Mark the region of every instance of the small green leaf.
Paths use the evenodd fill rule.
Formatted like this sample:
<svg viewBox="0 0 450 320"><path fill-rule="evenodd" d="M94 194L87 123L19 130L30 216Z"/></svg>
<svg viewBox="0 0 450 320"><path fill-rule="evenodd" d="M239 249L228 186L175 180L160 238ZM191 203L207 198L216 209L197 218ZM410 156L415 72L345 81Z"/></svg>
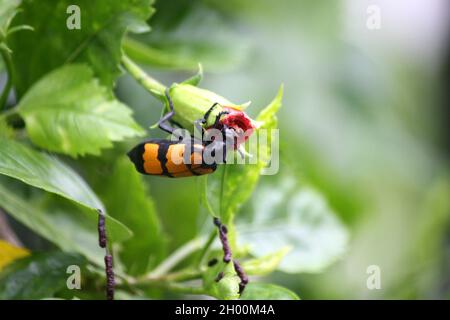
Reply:
<svg viewBox="0 0 450 320"><path fill-rule="evenodd" d="M6 183L0 183L0 205L7 213L42 237L53 243L64 251L71 252L77 252L83 255L98 265L103 265L103 260L104 252L98 245L97 216L92 214L93 211L84 207L62 199L56 199L56 196L52 196L44 203L37 203L31 199L25 197L18 192L11 192L6 187ZM120 242L130 237L130 231L122 224L107 215L107 230L109 238L113 242Z"/></svg>
<svg viewBox="0 0 450 320"><path fill-rule="evenodd" d="M254 195L258 202L254 204L255 216L250 218L248 224L238 225L239 238L245 244L250 244L250 253L258 257L263 257L285 246L290 246L294 248L282 259L278 269L289 273L309 272L313 273L321 271L337 259L342 256L346 249L349 237L347 229L338 219L335 214L328 206L326 202L320 194L309 188L296 189L291 186L284 187L264 186Z"/></svg>
<svg viewBox="0 0 450 320"><path fill-rule="evenodd" d="M165 251L166 243L166 237L162 230L162 226L156 212L156 208L140 175L136 171L131 162L124 158L119 158L114 166L112 173L104 180L100 183L97 189L99 194L103 199L109 213L114 217L123 222L130 228L133 233L133 237L121 244L120 253L120 260L125 266L128 274L135 275L139 275L148 271L158 263L162 258Z"/></svg>
<svg viewBox="0 0 450 320"><path fill-rule="evenodd" d="M8 34L6 35L10 36L10 35L20 31L34 31L34 28L28 25L21 25L13 27L8 30Z"/></svg>
<svg viewBox="0 0 450 320"><path fill-rule="evenodd" d="M260 276L267 275L276 270L278 266L287 253L293 249L290 247L285 247L275 252L258 258L248 260L242 263L242 266L246 273L250 275L258 275Z"/></svg>
<svg viewBox="0 0 450 320"><path fill-rule="evenodd" d="M183 84L187 84L191 85L196 86L200 83L203 77L203 68L201 64L199 62L198 67L198 72L193 76L187 79L182 82Z"/></svg>
<svg viewBox="0 0 450 320"><path fill-rule="evenodd" d="M269 129L273 129L277 128L278 124L278 120L276 115L282 105L282 102L284 87L285 86L281 85L276 96L269 105L260 112L256 119L261 124L260 128Z"/></svg>
<svg viewBox="0 0 450 320"><path fill-rule="evenodd" d="M130 109L112 97L106 88L101 86L93 76L91 69L85 65L67 65L52 72L41 79L30 89L20 102L18 106L18 112L25 120L26 128L31 140L37 145L48 150L68 154L72 156L83 155L87 153L98 155L102 148L112 147L112 141L119 141L125 138L143 134L143 130L138 126L132 118Z"/></svg>
<svg viewBox="0 0 450 320"><path fill-rule="evenodd" d="M52 252L48 253L34 254L32 256L21 259L8 266L0 275L0 299L38 299L51 297L58 291L66 287L67 278L71 275L67 273L67 268L72 265L76 265L83 269L86 262L82 256L75 254L71 254L59 252Z"/></svg>
<svg viewBox="0 0 450 320"><path fill-rule="evenodd" d="M250 282L246 287L241 297L241 300L300 300L300 298L293 292L283 287L271 284L264 283Z"/></svg>

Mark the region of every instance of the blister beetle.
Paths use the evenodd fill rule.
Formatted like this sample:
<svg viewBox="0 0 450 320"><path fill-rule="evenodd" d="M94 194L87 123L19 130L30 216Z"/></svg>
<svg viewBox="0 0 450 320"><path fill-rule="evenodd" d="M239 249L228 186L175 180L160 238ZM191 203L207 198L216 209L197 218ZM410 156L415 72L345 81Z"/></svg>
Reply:
<svg viewBox="0 0 450 320"><path fill-rule="evenodd" d="M183 138L176 136L176 129L168 123L175 114L173 103L168 88L165 93L169 106L170 111L161 118L158 123L158 127L162 130L169 133L176 138L175 140L161 139L151 139L141 143L134 147L128 154L129 158L134 164L138 172L143 174L169 177L175 178L195 176L213 173L217 169L217 165L226 161L227 149L230 144L226 142L234 142L236 135L233 129L220 123L220 118L230 112L222 111L217 114L213 126L207 129L215 129L220 130L221 136L218 140L217 136L212 139L197 139L191 136ZM206 112L203 117L195 122L195 128L202 133L202 138L206 132L202 125L206 123L213 109L219 105L215 102Z"/></svg>

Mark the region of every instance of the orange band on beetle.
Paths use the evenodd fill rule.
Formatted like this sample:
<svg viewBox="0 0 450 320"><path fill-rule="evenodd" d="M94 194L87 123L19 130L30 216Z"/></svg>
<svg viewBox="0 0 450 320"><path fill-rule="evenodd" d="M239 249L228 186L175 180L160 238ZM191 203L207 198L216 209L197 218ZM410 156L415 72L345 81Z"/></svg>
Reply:
<svg viewBox="0 0 450 320"><path fill-rule="evenodd" d="M143 161L144 159L143 167L146 173L151 174L162 174L163 170L160 162L158 159L158 154L159 146L158 144L150 143L146 143L144 147L145 149L144 153L143 154Z"/></svg>

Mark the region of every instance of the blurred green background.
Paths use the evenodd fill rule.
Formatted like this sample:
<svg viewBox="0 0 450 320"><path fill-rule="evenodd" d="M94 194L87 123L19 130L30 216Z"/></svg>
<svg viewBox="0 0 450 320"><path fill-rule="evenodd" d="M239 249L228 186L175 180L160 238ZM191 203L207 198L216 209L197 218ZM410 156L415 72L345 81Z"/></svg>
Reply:
<svg viewBox="0 0 450 320"><path fill-rule="evenodd" d="M236 102L253 101L248 111L253 116L273 98L280 83L285 83L285 95L279 117L281 145L281 172L276 176L262 177L262 184L277 189L281 180L293 175L303 185L312 185L323 193L331 206L351 229L351 239L347 254L321 274L292 275L277 273L274 280L297 292L303 299L320 298L368 299L389 298L450 298L450 184L448 166L449 144L448 119L448 1L295 1L233 1L157 1L157 11L151 21L153 32L137 37L152 48L151 52L138 50L129 42L129 54L138 61L148 65L149 73L166 83L180 81L190 74L188 69L195 69L198 61L203 63L206 73L201 86L219 93ZM176 182L157 178L147 178L170 240L170 247L174 248L191 238L205 217L200 211L197 199L190 197L196 182L190 179ZM159 118L159 103L127 76L123 76L118 85L118 96L136 110L136 119L146 128ZM381 272L381 290L368 290L366 269L369 265L379 265ZM381 28L373 31L366 27L368 5L377 5L381 11ZM247 206L241 210L239 217L247 216L262 195L256 192ZM167 187L180 195L175 199L169 199ZM184 224L175 223L182 217ZM149 112L154 115L149 123ZM166 72L167 68L178 72Z"/></svg>

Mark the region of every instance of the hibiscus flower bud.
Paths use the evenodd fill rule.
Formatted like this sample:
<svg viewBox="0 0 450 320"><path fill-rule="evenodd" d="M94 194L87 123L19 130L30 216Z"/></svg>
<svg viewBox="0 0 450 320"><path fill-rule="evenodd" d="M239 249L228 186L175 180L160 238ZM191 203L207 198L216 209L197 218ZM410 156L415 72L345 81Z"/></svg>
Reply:
<svg viewBox="0 0 450 320"><path fill-rule="evenodd" d="M202 89L192 85L183 83L172 85L169 92L174 105L175 115L172 120L192 133L194 133L194 124L196 120L201 119L214 103L219 105L212 110L203 126L206 129L213 127L215 123L218 114L225 111L229 113L221 115L217 128L220 129L225 126L234 130L236 134L235 149L242 143L244 143L253 132L256 122L253 120L243 111L248 103L239 105L231 102L223 97L208 90Z"/></svg>

